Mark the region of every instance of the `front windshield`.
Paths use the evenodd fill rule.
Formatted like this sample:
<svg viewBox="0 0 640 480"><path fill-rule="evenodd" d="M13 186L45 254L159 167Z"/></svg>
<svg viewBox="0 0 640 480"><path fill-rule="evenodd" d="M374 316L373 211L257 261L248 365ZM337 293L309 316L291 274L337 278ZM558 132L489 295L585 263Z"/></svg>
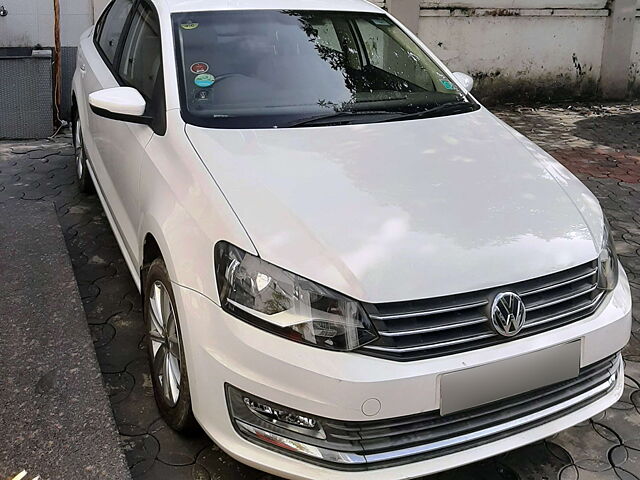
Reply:
<svg viewBox="0 0 640 480"><path fill-rule="evenodd" d="M186 122L201 126L221 128L277 128L312 125L331 125L347 123L367 123L407 118L432 110L445 114L460 113L478 108L433 61L395 24L386 15L354 12L250 10L180 13L173 16L179 70L182 111ZM447 111L446 104L461 105L470 108Z"/></svg>

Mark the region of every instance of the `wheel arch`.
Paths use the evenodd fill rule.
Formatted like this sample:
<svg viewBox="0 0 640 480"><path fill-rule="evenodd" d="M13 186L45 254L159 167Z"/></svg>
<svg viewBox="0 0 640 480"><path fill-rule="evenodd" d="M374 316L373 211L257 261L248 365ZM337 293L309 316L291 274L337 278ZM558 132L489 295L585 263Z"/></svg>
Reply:
<svg viewBox="0 0 640 480"><path fill-rule="evenodd" d="M76 95L75 90L72 89L71 98L71 104L70 119L72 134L75 136L73 137L75 140L76 121L76 117L79 113L77 99Z"/></svg>
<svg viewBox="0 0 640 480"><path fill-rule="evenodd" d="M145 235L143 244L142 269L147 268L155 259L160 258L164 258L162 251L154 235L150 232Z"/></svg>
<svg viewBox="0 0 640 480"><path fill-rule="evenodd" d="M139 255L138 259L140 279L140 289L142 294L144 294L144 286L145 276L150 266L155 259L160 258L164 261L170 278L174 282L178 280L177 274L174 263L171 256L171 249L164 235L161 226L152 215L148 213L142 217L141 239L139 246Z"/></svg>
<svg viewBox="0 0 640 480"><path fill-rule="evenodd" d="M159 258L163 259L166 263L165 257L155 234L149 231L145 235L142 244L142 249L140 270L141 288L141 292L144 296L144 287L146 275L153 261Z"/></svg>
<svg viewBox="0 0 640 480"><path fill-rule="evenodd" d="M164 259L161 249L153 233L149 232L144 236L142 247L141 265L139 270L140 280L140 292L143 302L146 300L146 281L148 273L152 263L157 259L160 258Z"/></svg>

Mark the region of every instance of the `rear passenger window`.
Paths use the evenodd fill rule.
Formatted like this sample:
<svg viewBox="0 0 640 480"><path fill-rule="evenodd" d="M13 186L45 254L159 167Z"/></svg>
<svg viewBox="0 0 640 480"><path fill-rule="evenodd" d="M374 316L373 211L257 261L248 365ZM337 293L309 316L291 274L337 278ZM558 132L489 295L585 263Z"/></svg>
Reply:
<svg viewBox="0 0 640 480"><path fill-rule="evenodd" d="M101 28L100 35L98 41L101 50L109 62L113 63L115 59L120 38L125 26L128 17L135 0L116 0L107 13Z"/></svg>

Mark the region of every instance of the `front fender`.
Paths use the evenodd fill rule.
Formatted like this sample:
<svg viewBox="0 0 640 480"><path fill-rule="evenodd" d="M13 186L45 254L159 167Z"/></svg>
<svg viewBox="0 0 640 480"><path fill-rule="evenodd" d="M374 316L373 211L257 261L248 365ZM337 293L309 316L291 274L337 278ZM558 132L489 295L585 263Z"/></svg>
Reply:
<svg viewBox="0 0 640 480"><path fill-rule="evenodd" d="M166 112L168 127L166 135L153 137L146 150L147 155L142 166L140 185L141 211L141 222L139 231L140 259L144 258L144 241L148 233L152 234L158 243L172 281L181 286L194 290L219 303L213 264L213 248L218 241L225 240L253 254L257 253L247 234L222 193L190 143L184 131L184 124L177 109Z"/></svg>

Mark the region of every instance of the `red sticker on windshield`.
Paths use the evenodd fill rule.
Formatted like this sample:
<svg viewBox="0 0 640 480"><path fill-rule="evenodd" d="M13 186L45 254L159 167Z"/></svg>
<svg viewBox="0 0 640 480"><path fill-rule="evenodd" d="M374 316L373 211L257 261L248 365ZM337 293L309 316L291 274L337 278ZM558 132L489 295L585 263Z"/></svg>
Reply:
<svg viewBox="0 0 640 480"><path fill-rule="evenodd" d="M190 69L193 74L201 74L205 73L209 71L209 65L206 63L202 62L198 62L191 65Z"/></svg>

